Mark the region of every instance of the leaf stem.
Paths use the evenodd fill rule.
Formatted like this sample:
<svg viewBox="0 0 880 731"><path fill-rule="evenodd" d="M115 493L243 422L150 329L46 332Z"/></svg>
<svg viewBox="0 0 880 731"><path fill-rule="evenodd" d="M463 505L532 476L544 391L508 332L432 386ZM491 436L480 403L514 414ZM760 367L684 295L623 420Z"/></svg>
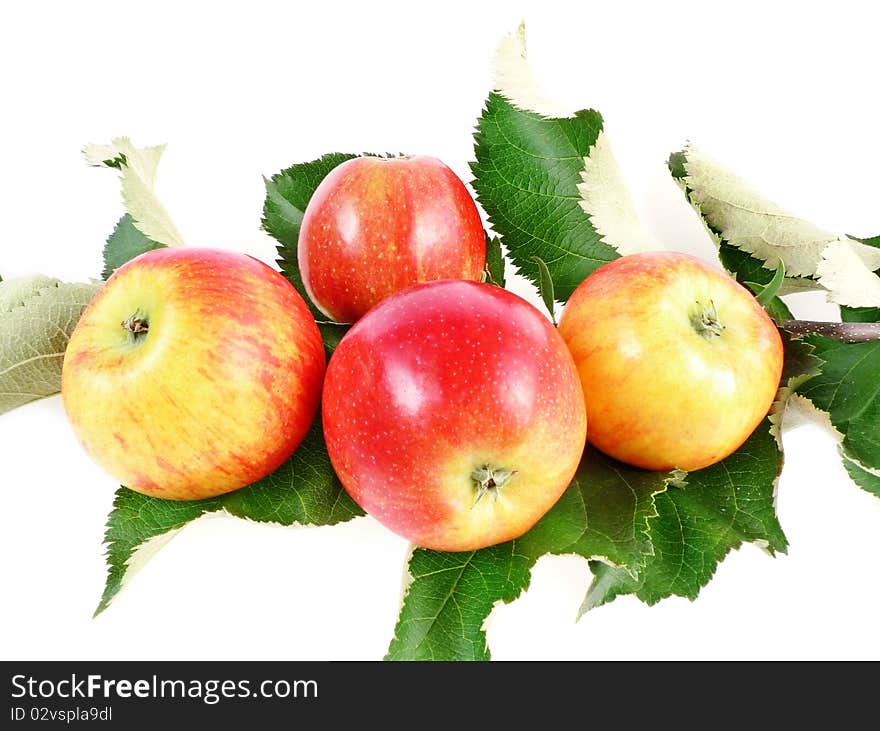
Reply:
<svg viewBox="0 0 880 731"><path fill-rule="evenodd" d="M823 335L847 343L856 343L880 340L880 323L840 322L831 322L800 320L787 320L782 323L782 328L795 335Z"/></svg>

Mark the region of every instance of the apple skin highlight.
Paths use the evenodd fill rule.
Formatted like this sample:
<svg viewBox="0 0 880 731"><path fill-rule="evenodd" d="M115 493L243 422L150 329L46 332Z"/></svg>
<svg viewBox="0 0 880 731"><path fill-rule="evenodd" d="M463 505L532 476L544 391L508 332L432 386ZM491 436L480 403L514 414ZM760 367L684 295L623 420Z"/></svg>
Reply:
<svg viewBox="0 0 880 731"><path fill-rule="evenodd" d="M367 314L344 336L329 363L323 394L323 424L329 455L343 486L364 509L390 529L422 547L451 551L473 550L519 537L549 510L569 485L583 454L587 425L582 392L572 358L551 322L525 300L496 286L472 282L447 280L418 285L386 299ZM479 495L475 478L487 467L505 484Z"/></svg>
<svg viewBox="0 0 880 731"><path fill-rule="evenodd" d="M90 456L128 488L154 497L187 500L216 496L253 483L276 469L295 451L309 429L318 406L326 358L317 325L295 288L275 270L247 255L211 249L167 248L147 252L120 267L88 306L73 333L64 356L61 396L74 431Z"/></svg>
<svg viewBox="0 0 880 731"><path fill-rule="evenodd" d="M486 257L485 235L479 212L464 184L446 164L432 157L414 156L399 158L358 157L340 164L323 179L310 200L304 215L297 248L298 263L308 295L318 308L334 321L352 324L386 296L417 283L448 278L480 281Z"/></svg>
<svg viewBox="0 0 880 731"><path fill-rule="evenodd" d="M600 267L578 286L564 309L558 328L573 356L582 383L590 426L589 441L603 452L626 463L652 470L697 470L720 461L741 446L768 413L778 390L783 362L783 346L777 327L751 293L723 271L688 255L672 252L649 252L622 257Z"/></svg>

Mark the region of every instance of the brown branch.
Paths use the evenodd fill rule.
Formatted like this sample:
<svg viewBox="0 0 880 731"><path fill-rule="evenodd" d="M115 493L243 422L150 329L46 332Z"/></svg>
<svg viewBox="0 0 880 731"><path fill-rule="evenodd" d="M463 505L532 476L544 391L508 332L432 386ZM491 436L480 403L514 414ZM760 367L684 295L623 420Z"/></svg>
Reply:
<svg viewBox="0 0 880 731"><path fill-rule="evenodd" d="M808 335L812 334L826 336L847 343L856 343L880 340L880 323L846 322L848 323L799 320L787 320L782 323L782 327L793 335Z"/></svg>

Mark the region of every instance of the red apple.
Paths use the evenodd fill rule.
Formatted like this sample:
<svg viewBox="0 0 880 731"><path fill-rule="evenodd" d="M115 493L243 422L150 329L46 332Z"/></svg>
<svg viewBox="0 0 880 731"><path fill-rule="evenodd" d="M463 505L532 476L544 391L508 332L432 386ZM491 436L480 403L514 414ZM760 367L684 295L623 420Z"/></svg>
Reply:
<svg viewBox="0 0 880 731"><path fill-rule="evenodd" d="M337 322L354 322L386 296L416 283L447 278L480 280L485 263L485 235L476 205L461 180L442 162L428 156L394 158L360 157L341 163L322 181L307 204L298 240L298 263L307 292L317 308Z"/></svg>
<svg viewBox="0 0 880 731"><path fill-rule="evenodd" d="M529 529L556 501L569 484L582 455L586 433L586 418L582 393L573 361L555 327L532 306L512 293L488 284L448 280L418 285L388 298L363 317L345 336L331 359L323 391L323 426L329 454L340 480L356 502L390 529L423 547L453 551L472 550L516 538Z"/></svg>
<svg viewBox="0 0 880 731"><path fill-rule="evenodd" d="M736 450L757 427L772 405L780 380L784 350L777 328L751 293L724 272L691 256L670 252L652 252L622 257L599 268L574 291L564 310L559 329L575 360L585 396L592 445L622 461L652 470L697 470L719 461Z"/></svg>
<svg viewBox="0 0 880 731"><path fill-rule="evenodd" d="M62 396L75 432L90 455L126 486L144 494L167 499L194 499L210 497L245 486L272 472L292 454L308 430L318 406L325 359L321 337L307 306L290 283L270 267L246 255L210 249L170 248L147 252L119 268L85 310L70 339L63 363Z"/></svg>

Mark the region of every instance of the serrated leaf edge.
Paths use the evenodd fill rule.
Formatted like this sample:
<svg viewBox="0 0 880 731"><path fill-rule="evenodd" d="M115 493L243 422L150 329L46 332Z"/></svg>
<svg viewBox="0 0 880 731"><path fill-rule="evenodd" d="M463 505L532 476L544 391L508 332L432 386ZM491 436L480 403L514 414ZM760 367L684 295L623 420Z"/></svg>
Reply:
<svg viewBox="0 0 880 731"><path fill-rule="evenodd" d="M165 207L158 198L155 188L155 180L159 161L166 145L136 148L129 138L123 136L112 139L109 145L86 144L81 152L89 165L108 167L119 172L123 202L136 228L150 240L168 246L184 246L185 242Z"/></svg>
<svg viewBox="0 0 880 731"><path fill-rule="evenodd" d="M603 581L594 575L578 614L578 620L587 612L605 604L610 603L620 596L632 594L648 606L652 606L671 596L677 596L685 598L692 602L696 600L701 592L714 578L719 566L733 551L737 551L746 543L756 546L772 557L776 557L776 552L765 538L746 541L738 538L735 542L730 545L721 557L715 560L711 571L707 576L705 583L698 587L693 594L672 592L666 596L651 600L638 597L636 592L626 592L616 595L608 601L604 600L605 593L598 595L598 588ZM776 499L784 462L784 454L780 440L775 440L780 453L780 464L771 486L771 492L774 515L776 511ZM687 473L675 472L666 483L668 487L686 489ZM788 547L787 540L785 546L778 551L784 553ZM773 429L771 419L771 434ZM659 513L655 510L655 517ZM615 568L614 564L607 564Z"/></svg>
<svg viewBox="0 0 880 731"><path fill-rule="evenodd" d="M818 281L828 292L828 300L835 304L852 307L880 307L880 276L876 273L880 268L880 249L866 245L842 235L838 240L832 241L822 250L821 257L816 270Z"/></svg>
<svg viewBox="0 0 880 731"><path fill-rule="evenodd" d="M550 551L534 557L527 556L530 560L527 579L522 587L509 599L499 599L495 601L479 627L485 642L485 654L487 658L491 657L487 634L493 618L499 606L512 603L528 590L531 584L533 570L540 559L545 556L575 556L585 561L589 568L589 561L600 561L615 568L622 568L635 579L646 562L630 566L621 566L612 561L608 556L597 554L586 556L571 549L587 533L588 525L570 545L557 551ZM658 515L655 500L656 496L664 492L671 486L681 484L682 476L681 471L672 471L664 481L661 489L650 494L650 510L643 516L643 525L637 528L637 533L648 545L642 556L646 558L654 555L654 549L650 534L650 519ZM401 584L400 611L402 611L414 581L410 565L416 546L411 543L403 566L404 570ZM399 615L389 647L400 640L399 631L400 625ZM579 610L575 619L575 623L581 618L586 610ZM392 660L389 651L383 659Z"/></svg>
<svg viewBox="0 0 880 731"><path fill-rule="evenodd" d="M38 287L21 298L14 304L1 311L0 315L10 315L19 313L26 310L35 304L39 304L39 300L54 290L66 289L74 287L92 287L91 291L86 302L65 302L62 306L71 307L79 307L84 311L93 297L97 294L103 283L95 281L84 283L77 282L71 283L42 275L13 279L1 280L6 287L12 287L18 282L41 280ZM33 397L10 408L0 408L0 414L7 413L15 408L56 394L60 391L61 384L59 372L56 390L45 393L33 393L21 391L5 392L3 396L26 396ZM38 360L63 359L65 350L48 353L42 353L11 364L0 372L0 379L18 368ZM69 340L71 332L66 332L64 335L65 345Z"/></svg>
<svg viewBox="0 0 880 731"><path fill-rule="evenodd" d="M587 156L583 158L584 167L580 174L582 182L577 185L581 207L590 219L591 223L601 239L614 248L621 256L648 251L655 251L664 249L641 223L634 204L624 180L622 171L612 151L608 136L603 127Z"/></svg>
<svg viewBox="0 0 880 731"><path fill-rule="evenodd" d="M694 198L687 181L688 176L686 166L688 152L696 148L689 142L679 151L671 154L667 162L667 166L674 181L684 194L686 200L697 215L704 229L714 243L716 251L720 250L721 244L726 241L732 246L748 254L762 264L762 267L770 271L774 271L776 267L770 265L768 261L738 246L735 242L724 239L720 232L711 227L700 205ZM822 289L821 285L812 278L801 276L786 276L778 292L779 297L799 292L818 291ZM679 177L673 169L673 160L676 156L680 158L684 175Z"/></svg>
<svg viewBox="0 0 880 731"><path fill-rule="evenodd" d="M838 448L842 458L852 463L865 472L874 476L880 478L880 469L866 465L857 458L851 455L843 444L841 443Z"/></svg>
<svg viewBox="0 0 880 731"><path fill-rule="evenodd" d="M493 88L515 107L523 111L531 112L547 119L553 118L558 119L575 117L575 112L559 104L546 95L534 75L527 59L525 23L521 22L517 30L504 36L495 53L493 67Z"/></svg>
<svg viewBox="0 0 880 731"><path fill-rule="evenodd" d="M617 161L613 154L607 133L602 128L586 157L582 158L583 168L580 173L581 181L577 186L580 205L600 239L623 255L663 248L641 223ZM533 113L545 119L571 119L578 113L558 104L546 95L534 75L527 59L525 24L521 23L517 31L506 35L497 48L494 61L494 90L520 111Z"/></svg>
<svg viewBox="0 0 880 731"><path fill-rule="evenodd" d="M109 607L115 598L135 575L175 536L189 526L205 518L224 517L260 525L274 525L283 528L295 528L329 527L346 523L361 516L356 514L332 523L319 524L297 521L286 523L274 520L260 520L230 512L226 507L221 505L215 508L208 508L194 519L185 521L182 525L152 537L137 545L123 565L125 568L119 586L107 597L107 589L105 580L105 591L93 616L95 617ZM148 552L134 567L129 567L147 546L155 541L157 545ZM105 558L109 559L109 550L112 542L106 539L106 533L110 528L108 524L105 530ZM110 566L108 560L108 582Z"/></svg>
<svg viewBox="0 0 880 731"><path fill-rule="evenodd" d="M717 196L717 191L706 190L706 181L716 180L723 175L736 183L770 211L750 211L757 218L789 221L794 220L801 226L814 230L815 239L790 243L769 240L761 235L762 242L772 253L768 254L741 240L725 239L732 245L764 263L765 268L772 269L769 263L781 258L793 277L813 277L823 248L836 237L808 221L789 214L777 204L755 191L748 183L695 146L689 143L682 151L686 185L692 193L690 199L699 194L730 207L743 208ZM791 254L806 255L806 262L792 259ZM704 171L698 175L699 169L708 167L715 173L711 175ZM704 181L698 186L693 185L698 177ZM702 191L698 194L697 187Z"/></svg>
<svg viewBox="0 0 880 731"><path fill-rule="evenodd" d="M188 525L203 518L205 513L192 521L188 521L183 525L154 536L137 545L123 564L123 571L118 585L110 589L109 584L111 567L108 560L108 575L105 580L105 588L98 605L93 614L94 619L111 605L115 599L139 572L149 563L151 559ZM106 543L109 558L110 543Z"/></svg>
<svg viewBox="0 0 880 731"><path fill-rule="evenodd" d="M656 497L665 492L671 487L683 487L687 474L679 470L673 470L664 481L662 489L650 494L650 513L645 515L644 526L640 532L648 545L648 549L642 554L645 559L655 556L654 546L651 534L651 519L659 515L656 505ZM641 569L647 564L647 559L637 566L621 566L611 560L606 556L597 555L585 557L580 554L574 554L586 559L589 570L590 561L598 561L612 568L625 570L634 580L638 580ZM602 604L592 604L592 597L597 580L593 577L589 584L585 597L577 611L575 621L578 622L591 609Z"/></svg>
<svg viewBox="0 0 880 731"><path fill-rule="evenodd" d="M411 543L404 564L404 572L401 587L401 593L400 606L391 641L389 643L389 650L384 657L384 661L394 661L390 651L395 642L402 642L399 632L403 625L400 616L407 600L415 580L410 568L411 562L415 552L419 547ZM499 599L493 604L481 625L480 630L483 634L483 648L486 658L490 659L490 651L485 631L486 624L498 605L506 603L504 599ZM435 616L434 622L450 599L451 595L446 598ZM531 578L530 574L526 584L510 601L518 597L521 592L527 588ZM477 551L464 551L472 556Z"/></svg>

